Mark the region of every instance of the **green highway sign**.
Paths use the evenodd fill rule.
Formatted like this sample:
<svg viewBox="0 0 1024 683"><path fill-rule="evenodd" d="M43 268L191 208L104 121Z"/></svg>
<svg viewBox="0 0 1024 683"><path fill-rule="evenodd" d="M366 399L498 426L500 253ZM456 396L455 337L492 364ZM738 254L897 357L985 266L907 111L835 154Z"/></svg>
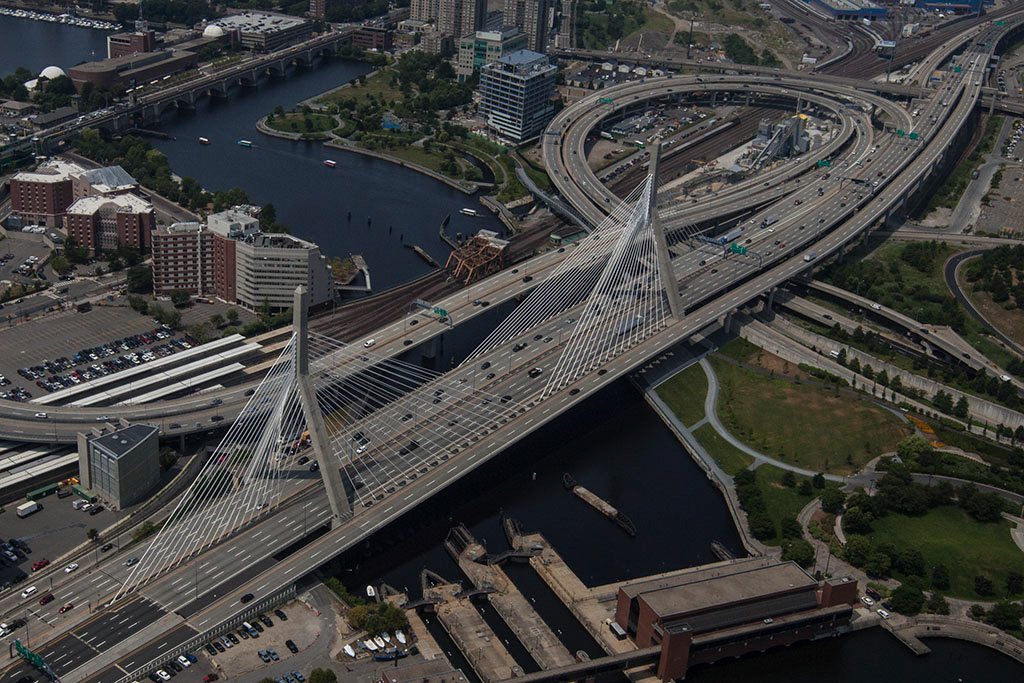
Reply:
<svg viewBox="0 0 1024 683"><path fill-rule="evenodd" d="M730 252L735 253L742 255L747 255L747 248L739 245L733 242L730 246Z"/></svg>
<svg viewBox="0 0 1024 683"><path fill-rule="evenodd" d="M954 72L956 73L960 73L962 70L961 66L957 66L954 68Z"/></svg>
<svg viewBox="0 0 1024 683"><path fill-rule="evenodd" d="M905 131L901 129L899 129L896 131L896 135L901 137L905 135Z"/></svg>
<svg viewBox="0 0 1024 683"><path fill-rule="evenodd" d="M1007 23L1003 20L998 20L994 22L995 27L996 26L1005 26L1006 24Z"/></svg>
<svg viewBox="0 0 1024 683"><path fill-rule="evenodd" d="M599 98L599 103L608 104L612 104L612 99L607 97L602 97L604 98Z"/></svg>
<svg viewBox="0 0 1024 683"><path fill-rule="evenodd" d="M819 167L831 167L831 161L829 160L818 160L817 165Z"/></svg>
<svg viewBox="0 0 1024 683"><path fill-rule="evenodd" d="M917 133L913 132L908 135L910 140L917 140L919 137Z"/></svg>
<svg viewBox="0 0 1024 683"><path fill-rule="evenodd" d="M431 310L436 314L445 317L448 315L448 312L444 309L435 306Z"/></svg>
<svg viewBox="0 0 1024 683"><path fill-rule="evenodd" d="M41 656L35 653L21 643L21 641L16 639L14 642L14 646L17 653L28 662L37 668L43 670L44 664Z"/></svg>

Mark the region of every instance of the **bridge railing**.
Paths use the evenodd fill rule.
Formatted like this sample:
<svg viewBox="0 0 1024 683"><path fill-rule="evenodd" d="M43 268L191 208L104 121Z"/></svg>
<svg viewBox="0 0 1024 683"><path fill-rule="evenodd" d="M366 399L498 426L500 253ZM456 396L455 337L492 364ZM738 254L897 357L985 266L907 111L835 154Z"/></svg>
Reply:
<svg viewBox="0 0 1024 683"><path fill-rule="evenodd" d="M168 661L188 652L194 651L207 642L231 631L243 623L252 619L257 615L295 596L297 592L297 586L293 583L288 586L264 598L245 607L217 625L200 633L188 640L168 650L158 658L153 659L117 681L116 683L131 683L144 677L163 666Z"/></svg>

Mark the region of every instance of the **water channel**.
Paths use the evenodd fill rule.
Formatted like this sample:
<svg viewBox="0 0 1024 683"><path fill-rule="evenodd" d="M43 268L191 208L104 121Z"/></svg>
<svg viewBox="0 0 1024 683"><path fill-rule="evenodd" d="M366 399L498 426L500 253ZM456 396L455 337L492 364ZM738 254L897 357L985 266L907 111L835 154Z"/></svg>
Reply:
<svg viewBox="0 0 1024 683"><path fill-rule="evenodd" d="M519 519L527 530L542 532L587 585L596 585L714 560L709 543L717 539L738 554L739 541L721 497L629 383L623 380L583 403L332 563L338 577L354 591L384 581L419 598L419 572L427 567L454 581L463 578L441 545L451 525L463 523L495 553L506 546L499 522L501 512ZM448 254L436 231L443 217L452 214L452 232L499 227L492 217L473 219L457 214L462 206L476 206L476 200L420 174L384 162L327 150L318 144L271 139L256 133L253 123L280 103L286 107L367 71L365 65L336 61L236 92L228 100L203 100L195 112L171 112L161 128L178 139L156 142L177 174L195 176L207 189L245 188L255 203L273 202L295 235L316 241L327 255L365 254L372 269L375 291L425 273L428 267L399 241L416 242L441 262ZM873 631L694 669L688 680L715 682L753 680L765 683L801 681L904 683L909 680L950 681L1011 681L1024 679L1024 667L986 648L958 641L929 640L934 653L917 659L886 633ZM106 40L103 32L0 16L0 73L7 74L20 64L35 69L54 63L65 68L88 58ZM507 572L570 649L601 654L588 635L528 567L508 566ZM561 487L561 475L564 471L626 512L640 528L633 539ZM440 362L462 358L481 329L447 341ZM435 623L429 626L457 666L470 669ZM526 670L536 670L519 646L510 649ZM249 150L234 144L241 137L257 143ZM195 141L201 134L215 143L201 148ZM339 167L329 170L321 162L334 157ZM512 638L487 614L502 636Z"/></svg>

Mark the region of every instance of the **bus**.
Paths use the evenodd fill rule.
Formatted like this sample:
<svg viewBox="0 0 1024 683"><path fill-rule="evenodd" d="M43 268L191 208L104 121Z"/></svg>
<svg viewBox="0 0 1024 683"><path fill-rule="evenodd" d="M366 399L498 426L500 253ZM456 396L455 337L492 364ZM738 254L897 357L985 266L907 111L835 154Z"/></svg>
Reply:
<svg viewBox="0 0 1024 683"><path fill-rule="evenodd" d="M643 141L639 140L632 141L634 142L632 143L638 148L643 149L647 146L646 145Z"/></svg>

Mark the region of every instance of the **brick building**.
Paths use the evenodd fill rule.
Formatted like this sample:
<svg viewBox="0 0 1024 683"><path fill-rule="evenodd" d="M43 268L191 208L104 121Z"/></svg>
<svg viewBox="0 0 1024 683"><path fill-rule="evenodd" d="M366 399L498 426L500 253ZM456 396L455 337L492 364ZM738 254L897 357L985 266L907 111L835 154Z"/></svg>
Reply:
<svg viewBox="0 0 1024 683"><path fill-rule="evenodd" d="M394 31L388 28L377 26L361 26L351 37L351 44L355 47L360 47L364 49L375 49L379 51L384 51L391 50L393 46L393 37Z"/></svg>
<svg viewBox="0 0 1024 683"><path fill-rule="evenodd" d="M107 37L108 59L112 59L129 55L154 51L156 47L155 31L149 29L148 30L111 34Z"/></svg>
<svg viewBox="0 0 1024 683"><path fill-rule="evenodd" d="M155 224L155 213L153 205L132 194L122 194L110 196L87 196L77 200L68 207L63 220L63 226L69 237L74 239L78 245L86 248L91 256L103 251L112 250L122 245L143 249L150 246L152 230Z"/></svg>

